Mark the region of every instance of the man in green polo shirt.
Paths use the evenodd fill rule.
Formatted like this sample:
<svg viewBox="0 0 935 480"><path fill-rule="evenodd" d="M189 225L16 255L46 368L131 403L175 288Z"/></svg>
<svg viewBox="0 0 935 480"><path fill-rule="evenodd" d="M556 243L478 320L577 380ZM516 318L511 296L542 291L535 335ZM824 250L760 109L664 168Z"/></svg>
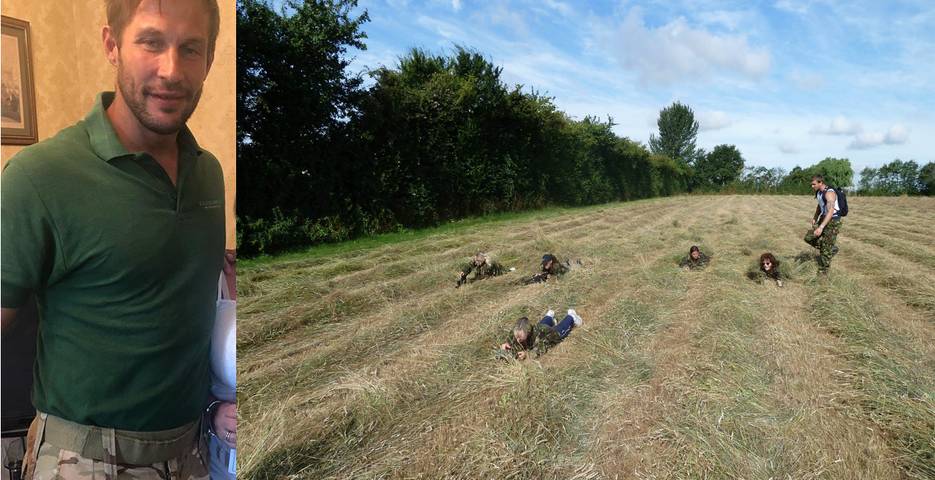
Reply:
<svg viewBox="0 0 935 480"><path fill-rule="evenodd" d="M35 478L81 478L103 473L112 478L206 478L207 471L198 448L200 418L209 398L209 353L218 277L224 262L224 184L218 159L199 147L185 123L197 105L203 83L212 63L219 24L217 0L106 0L108 21L102 33L108 60L117 68L117 91L100 94L88 116L49 139L24 149L9 161L2 175L2 321L4 330L30 295L35 293L41 313L32 399L39 414L32 428L35 438L30 457ZM221 419L211 419L213 430L230 441L234 430Z"/></svg>

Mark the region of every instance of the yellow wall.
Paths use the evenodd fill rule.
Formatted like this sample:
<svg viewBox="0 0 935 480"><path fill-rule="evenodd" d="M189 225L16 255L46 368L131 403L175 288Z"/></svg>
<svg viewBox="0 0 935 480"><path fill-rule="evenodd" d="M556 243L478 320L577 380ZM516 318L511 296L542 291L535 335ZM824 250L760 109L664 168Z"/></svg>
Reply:
<svg viewBox="0 0 935 480"><path fill-rule="evenodd" d="M38 134L40 141L83 118L92 106L97 92L114 89L115 69L105 58L101 38L101 28L105 23L104 0L2 0L2 14L30 23L33 67L35 84ZM227 248L234 248L235 240L234 216L236 153L236 49L235 0L218 0L221 16L220 32L216 48L214 63L204 86L203 94L198 107L188 124L201 146L210 151L219 159L224 170L227 208ZM23 147L3 144L0 149L3 164Z"/></svg>

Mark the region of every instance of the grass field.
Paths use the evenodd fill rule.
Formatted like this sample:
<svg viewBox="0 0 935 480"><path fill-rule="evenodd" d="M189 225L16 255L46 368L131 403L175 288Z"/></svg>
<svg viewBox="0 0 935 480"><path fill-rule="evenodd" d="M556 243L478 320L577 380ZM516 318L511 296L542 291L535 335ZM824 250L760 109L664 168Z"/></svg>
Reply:
<svg viewBox="0 0 935 480"><path fill-rule="evenodd" d="M240 471L244 478L643 478L858 479L935 478L935 198L852 198L828 281L816 281L812 249L801 240L815 205L810 197L699 196L659 199L526 215L489 223L479 221L416 238L274 258L246 265L239 273L239 325ZM493 360L493 352L518 316L537 318L550 307L558 311L574 306L586 323L541 359L509 363ZM455 271L477 249L485 249L517 272L454 289ZM544 252L581 259L585 266L553 283L518 286L520 275L534 272ZM776 253L792 276L784 288L751 282L745 274L764 250ZM714 256L711 266L700 272L682 272L675 264L693 243Z"/></svg>

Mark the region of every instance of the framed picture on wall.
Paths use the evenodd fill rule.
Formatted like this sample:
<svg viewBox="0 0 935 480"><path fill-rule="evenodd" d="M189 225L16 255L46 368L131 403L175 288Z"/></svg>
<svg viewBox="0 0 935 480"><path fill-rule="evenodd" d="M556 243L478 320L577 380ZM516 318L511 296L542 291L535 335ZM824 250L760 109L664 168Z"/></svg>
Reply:
<svg viewBox="0 0 935 480"><path fill-rule="evenodd" d="M2 64L0 64L0 112L0 132L2 132L1 144L25 145L36 143L38 139L36 119L35 88L31 60L31 45L29 23L24 21L2 15L2 37L0 43L2 50Z"/></svg>

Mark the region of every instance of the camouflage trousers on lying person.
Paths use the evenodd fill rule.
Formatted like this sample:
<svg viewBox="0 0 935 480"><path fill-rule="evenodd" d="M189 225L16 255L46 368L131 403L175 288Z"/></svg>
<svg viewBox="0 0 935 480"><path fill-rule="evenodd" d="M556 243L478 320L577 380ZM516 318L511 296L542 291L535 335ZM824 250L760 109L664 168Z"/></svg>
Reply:
<svg viewBox="0 0 935 480"><path fill-rule="evenodd" d="M83 426L52 417L50 431L46 429L50 415L39 413L30 428L30 432L34 437L26 458L32 463L26 469L27 479L42 480L88 480L92 479L113 480L209 480L209 474L201 453L203 449L197 424L191 434L185 432L187 448L171 457L164 460L139 464L125 462L117 445L122 443L114 429ZM157 445L157 449L168 442L160 440L142 440ZM94 435L87 434L87 429L94 430ZM54 444L72 443L65 447Z"/></svg>
<svg viewBox="0 0 935 480"><path fill-rule="evenodd" d="M812 230L807 233L804 238L805 242L811 245L819 250L818 263L818 269L819 273L827 273L830 268L831 260L837 251L836 246L836 240L843 222L839 219L832 219L823 230L821 235L816 237L813 230L818 227L818 223L814 225Z"/></svg>

